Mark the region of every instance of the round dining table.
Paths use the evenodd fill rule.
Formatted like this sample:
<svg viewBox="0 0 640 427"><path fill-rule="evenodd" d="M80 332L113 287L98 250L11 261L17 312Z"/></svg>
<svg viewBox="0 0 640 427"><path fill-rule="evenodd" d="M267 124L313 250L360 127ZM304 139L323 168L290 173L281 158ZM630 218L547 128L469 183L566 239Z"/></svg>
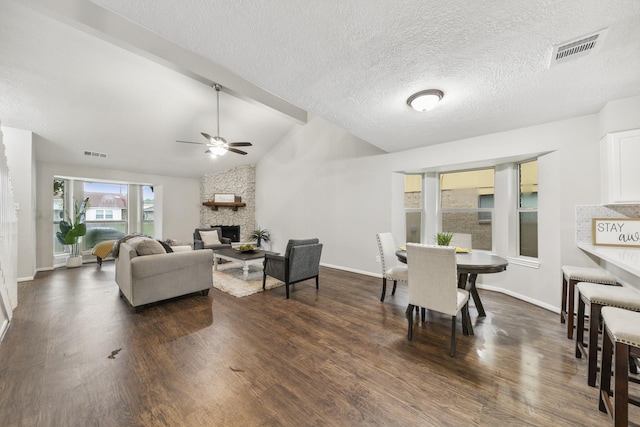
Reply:
<svg viewBox="0 0 640 427"><path fill-rule="evenodd" d="M467 289L471 295L475 304L479 316L483 318L486 314L476 288L477 274L494 273L505 271L508 265L508 261L506 259L496 255L481 251L464 252L456 253L458 278L458 288ZM406 264L407 262L407 254L406 250L399 250L395 252L398 260Z"/></svg>

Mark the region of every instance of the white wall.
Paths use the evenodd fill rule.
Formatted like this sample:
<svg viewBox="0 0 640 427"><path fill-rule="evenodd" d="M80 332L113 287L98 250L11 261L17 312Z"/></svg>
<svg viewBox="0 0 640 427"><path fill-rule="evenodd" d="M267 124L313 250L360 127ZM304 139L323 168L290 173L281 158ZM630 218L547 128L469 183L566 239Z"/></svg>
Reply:
<svg viewBox="0 0 640 427"><path fill-rule="evenodd" d="M318 118L311 119L306 125L290 134L271 152L260 161L256 168L256 216L259 223L273 232L275 250L282 250L288 238L319 237L324 244L322 263L379 275L375 237L376 232L392 230L399 245L404 237L404 211L402 205L403 181L396 172L425 170L449 165L470 166L488 165L496 159L510 160L547 152L539 161L539 269L512 264L505 273L484 276L481 280L487 288L494 288L556 311L560 304L560 265L567 264L594 266L595 262L575 246L575 204L598 204L600 200L599 153L598 143L602 130L615 131L619 125L625 128L640 127L640 114L627 114L628 110L637 111L640 107L640 97L608 103L601 115L597 114L396 153L383 154L363 141ZM503 232L495 236L497 253L506 257L509 237Z"/></svg>
<svg viewBox="0 0 640 427"><path fill-rule="evenodd" d="M6 148L7 159L14 191L15 202L19 205L18 218L18 268L17 273L18 281L33 280L36 271L35 246L35 217L36 213L35 204L35 154L33 146L33 137L32 132L8 127L1 127Z"/></svg>
<svg viewBox="0 0 640 427"><path fill-rule="evenodd" d="M270 231L272 250L283 251L289 239L318 237L324 245L322 263L368 272L377 271L375 260L377 250L375 234L382 229L390 230L391 172L384 162L382 151L318 117L311 117L306 125L293 131L256 165L256 223Z"/></svg>
<svg viewBox="0 0 640 427"><path fill-rule="evenodd" d="M132 172L104 169L89 166L83 167L37 162L37 196L36 241L37 245L36 262L38 270L45 270L53 268L53 223L51 218L52 206L52 182L54 176L61 176L81 178L89 180L108 180L116 182L150 184L154 185L156 237L165 239L170 238L179 240L187 244L192 243L193 238L192 233L199 223L199 215L201 203L199 192L199 180L155 175L140 174Z"/></svg>

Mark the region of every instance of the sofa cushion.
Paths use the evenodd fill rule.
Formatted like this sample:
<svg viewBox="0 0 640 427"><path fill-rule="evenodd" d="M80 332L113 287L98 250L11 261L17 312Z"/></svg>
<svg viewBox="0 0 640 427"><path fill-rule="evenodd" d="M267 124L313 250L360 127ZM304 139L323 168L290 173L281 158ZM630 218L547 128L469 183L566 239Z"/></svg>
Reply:
<svg viewBox="0 0 640 427"><path fill-rule="evenodd" d="M135 249L138 256L141 256L157 254L162 254L166 253L166 252L162 245L157 241L153 239L145 237L136 237L126 242Z"/></svg>
<svg viewBox="0 0 640 427"><path fill-rule="evenodd" d="M217 245L221 244L217 230L212 230L214 231L200 231L200 235L205 246Z"/></svg>

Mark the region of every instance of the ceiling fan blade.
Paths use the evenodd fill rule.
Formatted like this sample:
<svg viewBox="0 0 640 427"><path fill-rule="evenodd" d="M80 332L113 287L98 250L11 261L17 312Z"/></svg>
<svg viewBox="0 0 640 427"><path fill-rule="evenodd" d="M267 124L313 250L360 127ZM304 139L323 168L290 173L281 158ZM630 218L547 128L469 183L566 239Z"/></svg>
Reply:
<svg viewBox="0 0 640 427"><path fill-rule="evenodd" d="M252 143L248 142L231 142L227 144L231 147L237 147L248 146L252 146Z"/></svg>
<svg viewBox="0 0 640 427"><path fill-rule="evenodd" d="M206 145L208 144L197 142L187 141L179 140L178 140L175 142L182 143L194 144L201 145Z"/></svg>
<svg viewBox="0 0 640 427"><path fill-rule="evenodd" d="M202 137L203 136L212 143L214 142L214 141L213 137L206 133L202 132L201 133Z"/></svg>
<svg viewBox="0 0 640 427"><path fill-rule="evenodd" d="M231 148L227 148L227 150L238 154L244 155L248 154L244 151L233 148L229 147Z"/></svg>

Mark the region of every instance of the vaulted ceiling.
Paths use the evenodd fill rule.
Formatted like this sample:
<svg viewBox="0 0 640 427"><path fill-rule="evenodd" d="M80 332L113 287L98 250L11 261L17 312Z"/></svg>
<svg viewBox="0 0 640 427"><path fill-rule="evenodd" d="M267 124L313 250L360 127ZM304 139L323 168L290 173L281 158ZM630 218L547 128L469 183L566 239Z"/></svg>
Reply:
<svg viewBox="0 0 640 427"><path fill-rule="evenodd" d="M246 163L254 163L292 129L304 123L307 112L325 118L383 150L393 152L598 112L607 101L640 94L640 2L633 0L448 1L356 0L309 2L299 0L243 1L65 0L0 1L0 119L3 125L35 131L38 158L67 163L95 161L97 166L181 176L196 176ZM247 157L230 153L213 161L203 156L204 146L175 143L177 139L204 141L199 132L215 133L215 94L210 83L222 83L220 134L230 141L252 141ZM553 46L606 29L593 53L549 67ZM412 111L405 101L414 92L431 88L441 89L445 95L437 108L427 114ZM81 155L83 150L108 153L103 162Z"/></svg>

